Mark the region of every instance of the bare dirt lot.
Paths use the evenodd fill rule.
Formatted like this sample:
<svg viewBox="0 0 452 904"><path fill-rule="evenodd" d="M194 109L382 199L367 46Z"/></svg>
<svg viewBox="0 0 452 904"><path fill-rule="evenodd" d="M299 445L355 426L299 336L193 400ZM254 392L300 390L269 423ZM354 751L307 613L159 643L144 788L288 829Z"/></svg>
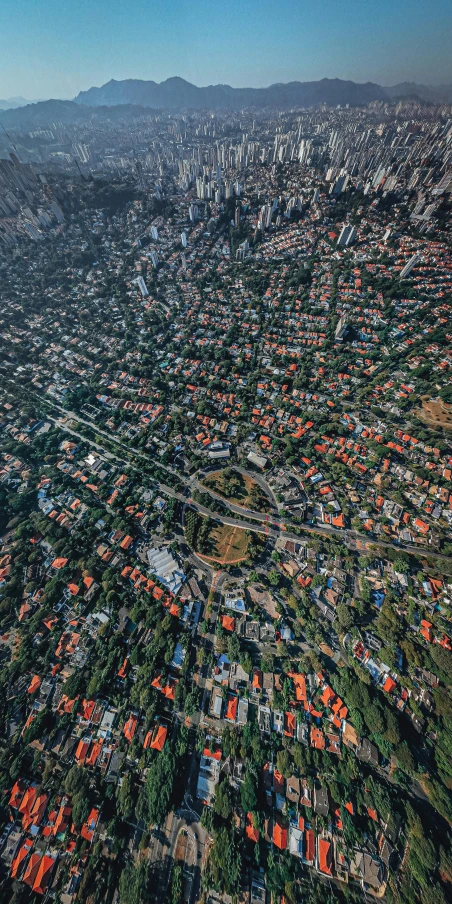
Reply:
<svg viewBox="0 0 452 904"><path fill-rule="evenodd" d="M251 598L254 603L262 608L271 619L275 619L278 617L278 613L275 601L269 592L259 585L250 585L247 589Z"/></svg>
<svg viewBox="0 0 452 904"><path fill-rule="evenodd" d="M422 399L422 408L416 412L418 417L430 426L448 430L452 430L452 406L444 402L440 399L430 399L424 396Z"/></svg>
<svg viewBox="0 0 452 904"><path fill-rule="evenodd" d="M177 840L176 848L174 858L177 861L185 861L188 837L186 831L180 831Z"/></svg>
<svg viewBox="0 0 452 904"><path fill-rule="evenodd" d="M249 538L244 530L240 528L227 525L217 524L213 529L210 535L212 544L211 551L207 554L196 552L199 556L207 561L211 561L226 565L236 564L242 561L246 558L249 542Z"/></svg>

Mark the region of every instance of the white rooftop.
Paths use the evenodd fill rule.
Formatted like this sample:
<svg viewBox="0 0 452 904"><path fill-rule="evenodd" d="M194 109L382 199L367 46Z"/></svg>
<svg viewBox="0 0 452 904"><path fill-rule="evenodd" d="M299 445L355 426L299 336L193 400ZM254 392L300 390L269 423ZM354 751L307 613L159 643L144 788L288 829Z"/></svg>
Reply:
<svg viewBox="0 0 452 904"><path fill-rule="evenodd" d="M180 570L178 563L169 549L162 547L147 550L147 554L150 570L159 580L173 595L177 595L186 578L185 574Z"/></svg>

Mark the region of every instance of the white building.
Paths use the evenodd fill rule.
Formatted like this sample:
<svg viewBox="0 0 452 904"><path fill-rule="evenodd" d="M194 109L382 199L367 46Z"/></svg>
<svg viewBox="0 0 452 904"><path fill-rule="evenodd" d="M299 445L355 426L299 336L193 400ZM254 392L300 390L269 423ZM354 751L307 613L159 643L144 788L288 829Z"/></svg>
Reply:
<svg viewBox="0 0 452 904"><path fill-rule="evenodd" d="M162 585L163 584L175 597L179 591L186 578L185 574L180 569L177 561L172 554L170 549L162 547L158 548L149 549L147 553L150 572L155 575Z"/></svg>
<svg viewBox="0 0 452 904"><path fill-rule="evenodd" d="M400 279L404 279L409 276L412 270L421 259L421 255L419 253L415 253L406 264L402 270L400 274Z"/></svg>
<svg viewBox="0 0 452 904"><path fill-rule="evenodd" d="M135 281L138 286L143 297L147 297L149 294L146 284L142 276L139 276Z"/></svg>

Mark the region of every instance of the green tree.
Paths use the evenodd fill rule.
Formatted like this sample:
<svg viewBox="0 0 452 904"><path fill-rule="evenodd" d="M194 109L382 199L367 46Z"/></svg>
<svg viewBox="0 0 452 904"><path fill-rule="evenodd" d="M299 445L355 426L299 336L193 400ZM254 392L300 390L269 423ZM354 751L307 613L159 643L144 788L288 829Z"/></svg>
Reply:
<svg viewBox="0 0 452 904"><path fill-rule="evenodd" d="M348 630L352 626L354 622L352 612L348 606L343 603L339 603L336 609L336 612L339 624L344 630Z"/></svg>
<svg viewBox="0 0 452 904"><path fill-rule="evenodd" d="M251 674L253 668L253 664L252 659L249 653L246 652L240 655L240 663L245 672L249 675Z"/></svg>
<svg viewBox="0 0 452 904"><path fill-rule="evenodd" d="M171 904L180 904L183 889L182 876L182 868L181 864L176 863L173 868L171 878L171 889L170 898Z"/></svg>
<svg viewBox="0 0 452 904"><path fill-rule="evenodd" d="M119 881L119 896L120 904L145 904L149 900L150 882L150 870L148 861L142 858L137 865L127 865L121 873Z"/></svg>
<svg viewBox="0 0 452 904"><path fill-rule="evenodd" d="M239 660L240 652L240 643L237 635L234 631L228 638L227 647L228 652L228 656L231 662L236 662Z"/></svg>
<svg viewBox="0 0 452 904"><path fill-rule="evenodd" d="M87 819L91 809L89 799L86 795L85 791L79 791L72 797L72 819L76 827L80 828Z"/></svg>
<svg viewBox="0 0 452 904"><path fill-rule="evenodd" d="M175 774L175 757L168 745L159 753L149 768L146 780L146 789L148 808L148 817L151 824L161 825L169 812Z"/></svg>
<svg viewBox="0 0 452 904"><path fill-rule="evenodd" d="M121 815L123 819L128 819L132 816L134 809L134 786L132 773L128 772L123 776L121 784L117 792L117 806L119 814Z"/></svg>
<svg viewBox="0 0 452 904"><path fill-rule="evenodd" d="M292 773L292 769L291 758L289 752L286 748L282 748L277 754L276 761L277 769L285 778L289 778Z"/></svg>
<svg viewBox="0 0 452 904"><path fill-rule="evenodd" d="M246 771L245 777L240 789L241 802L243 810L247 813L255 811L257 806L257 782L256 775L248 768Z"/></svg>
<svg viewBox="0 0 452 904"><path fill-rule="evenodd" d="M214 811L216 814L224 819L228 819L232 811L231 790L227 778L224 778L217 786L214 802Z"/></svg>
<svg viewBox="0 0 452 904"><path fill-rule="evenodd" d="M261 664L262 672L267 673L274 672L275 664L274 655L270 652L265 652L262 657Z"/></svg>
<svg viewBox="0 0 452 904"><path fill-rule="evenodd" d="M225 827L221 827L215 831L209 864L212 886L217 890L232 896L237 894L240 886L241 864L241 857L237 838L233 830L229 830Z"/></svg>
<svg viewBox="0 0 452 904"><path fill-rule="evenodd" d="M416 763L406 741L403 741L396 746L395 753L396 759L401 769L410 775L414 774L416 770Z"/></svg>

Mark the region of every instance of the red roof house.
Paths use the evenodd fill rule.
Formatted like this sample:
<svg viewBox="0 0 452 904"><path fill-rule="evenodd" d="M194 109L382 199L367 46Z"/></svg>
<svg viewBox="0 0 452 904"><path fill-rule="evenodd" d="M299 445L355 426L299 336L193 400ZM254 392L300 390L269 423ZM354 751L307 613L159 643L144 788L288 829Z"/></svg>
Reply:
<svg viewBox="0 0 452 904"><path fill-rule="evenodd" d="M287 829L284 825L279 818L277 818L274 825L273 830L273 835L272 837L274 845L281 850L286 850L287 846L287 840L288 836Z"/></svg>
<svg viewBox="0 0 452 904"><path fill-rule="evenodd" d="M332 876L332 847L331 842L324 838L319 838L318 845L319 871L323 873Z"/></svg>
<svg viewBox="0 0 452 904"><path fill-rule="evenodd" d="M11 865L11 878L20 880L24 869L26 860L30 852L33 843L31 839L26 839L19 849Z"/></svg>
<svg viewBox="0 0 452 904"><path fill-rule="evenodd" d="M45 854L41 858L36 876L33 885L33 892L40 894L45 894L52 874L56 859Z"/></svg>
<svg viewBox="0 0 452 904"><path fill-rule="evenodd" d="M162 751L165 744L166 739L167 735L167 727L159 725L155 727L150 745L150 748L158 751Z"/></svg>
<svg viewBox="0 0 452 904"><path fill-rule="evenodd" d="M40 855L35 852L30 856L23 878L23 882L33 888L37 875L41 859Z"/></svg>
<svg viewBox="0 0 452 904"><path fill-rule="evenodd" d="M39 688L41 684L41 680L39 676L35 674L32 678L32 679L28 688L27 691L30 694L36 693Z"/></svg>
<svg viewBox="0 0 452 904"><path fill-rule="evenodd" d="M81 837L89 842L93 841L92 840L99 816L99 809L92 808L90 813L87 819L83 825L81 831Z"/></svg>
<svg viewBox="0 0 452 904"><path fill-rule="evenodd" d="M11 791L9 802L9 806L13 809L18 809L24 796L25 792L27 788L27 783L22 779L18 779L15 783Z"/></svg>
<svg viewBox="0 0 452 904"><path fill-rule="evenodd" d="M132 741L136 731L138 720L135 715L131 714L125 724L123 730L125 736L129 743Z"/></svg>

